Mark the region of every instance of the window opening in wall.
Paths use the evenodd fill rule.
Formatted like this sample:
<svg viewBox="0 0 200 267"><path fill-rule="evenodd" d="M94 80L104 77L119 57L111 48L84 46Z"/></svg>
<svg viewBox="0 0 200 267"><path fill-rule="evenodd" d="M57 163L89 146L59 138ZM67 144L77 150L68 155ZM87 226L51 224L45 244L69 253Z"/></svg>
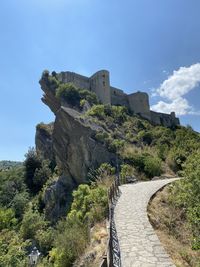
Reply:
<svg viewBox="0 0 200 267"><path fill-rule="evenodd" d="M105 78L105 74L103 74L102 77Z"/></svg>
<svg viewBox="0 0 200 267"><path fill-rule="evenodd" d="M105 81L103 81L103 86L105 86Z"/></svg>

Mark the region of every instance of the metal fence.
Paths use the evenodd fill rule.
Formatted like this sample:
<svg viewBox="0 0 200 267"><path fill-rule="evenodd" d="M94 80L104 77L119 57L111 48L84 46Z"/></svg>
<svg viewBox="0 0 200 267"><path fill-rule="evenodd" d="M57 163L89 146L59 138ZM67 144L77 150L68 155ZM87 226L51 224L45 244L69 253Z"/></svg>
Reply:
<svg viewBox="0 0 200 267"><path fill-rule="evenodd" d="M117 236L116 228L114 218L114 210L118 197L119 199L120 194L119 185L120 185L119 178L119 176L112 184L109 189L108 192L108 204L109 208L108 217L108 237L107 254L103 259L101 264L100 267L121 267L120 251L119 244Z"/></svg>

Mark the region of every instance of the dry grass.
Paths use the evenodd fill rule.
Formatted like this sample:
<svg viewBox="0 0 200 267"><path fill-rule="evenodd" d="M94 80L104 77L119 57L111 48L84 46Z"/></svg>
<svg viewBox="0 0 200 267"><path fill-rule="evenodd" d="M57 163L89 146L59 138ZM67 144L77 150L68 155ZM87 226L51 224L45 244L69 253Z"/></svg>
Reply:
<svg viewBox="0 0 200 267"><path fill-rule="evenodd" d="M83 255L82 255L80 259L77 260L73 266L76 267L94 267L99 266L106 252L107 248L107 240L108 236L106 226L106 221L104 221L104 222L96 224L91 230L91 240L90 244Z"/></svg>
<svg viewBox="0 0 200 267"><path fill-rule="evenodd" d="M178 209L174 207L169 203L168 199L169 191L169 186L164 188L161 192L157 193L154 199L150 203L148 207L148 213L150 221L154 228L161 242L168 253L171 257L177 267L200 267L200 251L193 251L191 248L190 238L192 234L188 224L183 210Z"/></svg>

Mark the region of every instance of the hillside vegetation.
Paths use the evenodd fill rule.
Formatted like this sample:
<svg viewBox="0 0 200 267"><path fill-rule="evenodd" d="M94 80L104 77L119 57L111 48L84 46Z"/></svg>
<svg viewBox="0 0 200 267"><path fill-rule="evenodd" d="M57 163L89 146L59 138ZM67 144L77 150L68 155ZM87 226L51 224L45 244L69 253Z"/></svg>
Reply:
<svg viewBox="0 0 200 267"><path fill-rule="evenodd" d="M42 254L39 266L45 266L65 267L72 266L75 261L78 265L79 259L90 246L91 241L95 246L101 243L100 235L95 230L99 224L104 224L108 211L107 189L115 178L116 173L120 172L121 182L126 182L127 178L134 177L140 180L147 180L157 176L173 175L177 173L186 177L181 182L174 186L170 192L170 202L181 210L191 230L191 248L196 250L200 249L200 167L200 136L189 127L178 127L171 129L151 124L147 121L131 113L125 107L104 105L98 103L94 95L79 89L71 85L61 86L56 79L52 79L55 87L57 98L63 98L80 111L80 117L88 122L98 126L93 138L97 142L108 148L108 150L116 156L117 162L105 162L100 166L89 169L86 183L78 185L69 199L69 209L65 216L56 221L47 219L45 211L45 194L63 173L59 166L55 164L37 154L34 149L29 149L23 166L0 172L0 267L19 267L27 266L28 255L32 247L36 245ZM92 251L81 266L94 266L98 252ZM83 109L87 103L87 109Z"/></svg>
<svg viewBox="0 0 200 267"><path fill-rule="evenodd" d="M0 161L0 170L2 170L9 169L13 167L22 166L22 162L15 161L11 161L3 160L4 161Z"/></svg>

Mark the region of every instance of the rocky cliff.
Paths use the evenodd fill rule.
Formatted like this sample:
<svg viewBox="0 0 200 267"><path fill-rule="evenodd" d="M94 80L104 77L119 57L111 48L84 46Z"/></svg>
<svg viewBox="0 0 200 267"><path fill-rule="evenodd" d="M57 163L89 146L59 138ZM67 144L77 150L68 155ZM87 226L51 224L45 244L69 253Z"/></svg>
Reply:
<svg viewBox="0 0 200 267"><path fill-rule="evenodd" d="M47 73L41 77L40 84L44 94L42 100L50 109L55 115L55 122L48 125L42 124L38 124L36 132L36 147L37 153L45 159L49 159L51 162L54 157L58 167L60 175L56 181L51 186L46 189L44 196L44 203L47 216L55 219L66 212L67 204L71 194L71 191L81 183L87 182L87 173L92 168L97 168L101 163L108 162L116 162L116 157L114 153L109 152L105 145L98 141L94 138L97 131L101 130L101 127L85 118L83 116L84 109L80 110L69 105L68 103L60 101L56 96L55 91L55 86L56 80L50 79Z"/></svg>

